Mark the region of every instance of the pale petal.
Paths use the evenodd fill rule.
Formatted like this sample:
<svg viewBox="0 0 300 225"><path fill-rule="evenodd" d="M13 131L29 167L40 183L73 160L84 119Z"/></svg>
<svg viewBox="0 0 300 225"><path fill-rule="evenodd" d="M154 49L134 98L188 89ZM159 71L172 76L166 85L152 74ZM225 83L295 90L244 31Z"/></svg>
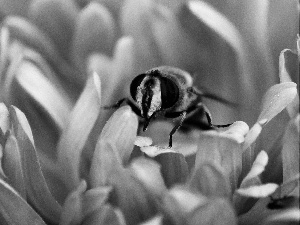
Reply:
<svg viewBox="0 0 300 225"><path fill-rule="evenodd" d="M295 117L299 112L299 71L297 70L299 62L299 59L297 54L288 49L284 49L280 54L279 61L279 75L280 81L281 83L286 82L297 82L298 80L298 92L297 96L290 105L287 106L287 110L291 118Z"/></svg>
<svg viewBox="0 0 300 225"><path fill-rule="evenodd" d="M255 198L261 198L266 197L270 195L278 188L278 184L272 183L266 183L268 184L256 185L250 186L246 188L241 188L236 190L237 193L244 196Z"/></svg>
<svg viewBox="0 0 300 225"><path fill-rule="evenodd" d="M261 175L261 174L265 169L266 166L268 162L268 156L266 152L265 151L261 151L257 156L254 162L250 171L247 175L243 180L240 186L242 188L244 188L249 187L253 185L260 184L260 179L257 180L257 177Z"/></svg>
<svg viewBox="0 0 300 225"><path fill-rule="evenodd" d="M161 196L162 193L167 190L162 177L160 170L160 165L154 161L143 158L139 158L130 163L130 167L134 172L138 178L142 181L146 188L152 192L157 196Z"/></svg>
<svg viewBox="0 0 300 225"><path fill-rule="evenodd" d="M283 182L298 174L299 174L299 121L299 117L300 119L299 112L297 117L291 120L286 130L283 140L282 154L283 168Z"/></svg>
<svg viewBox="0 0 300 225"><path fill-rule="evenodd" d="M102 131L100 137L102 139L104 139L111 143L115 145L122 161L125 164L127 164L132 151L134 145L134 141L136 137L138 125L138 119L136 115L129 106L125 106L118 109L111 117L107 122Z"/></svg>
<svg viewBox="0 0 300 225"><path fill-rule="evenodd" d="M13 135L9 135L7 139L3 153L2 165L3 169L4 172L8 179L11 186L16 189L16 190L20 195L22 197L26 200L26 188L24 178L24 174L21 163L21 157L19 147L16 139Z"/></svg>
<svg viewBox="0 0 300 225"><path fill-rule="evenodd" d="M111 55L115 38L115 24L113 19L109 11L104 7L96 2L91 2L80 12L78 21L76 25L75 32L72 45L72 56L74 60L75 64L81 66L83 70L81 71L85 71L86 61L89 54L96 52L105 53L103 54Z"/></svg>
<svg viewBox="0 0 300 225"><path fill-rule="evenodd" d="M221 198L216 198L209 201L205 204L199 206L192 212L187 215L187 224L190 225L198 224L201 225L211 224L218 225L233 225L237 224L237 221L235 213L229 201L225 199Z"/></svg>
<svg viewBox="0 0 300 225"><path fill-rule="evenodd" d="M286 82L278 84L277 84L271 87L264 96L262 103L262 110L257 120L258 121L260 121L266 119L269 121L279 113L291 103L296 96L297 95L297 91L296 84L292 82Z"/></svg>
<svg viewBox="0 0 300 225"><path fill-rule="evenodd" d="M233 138L235 140L239 143L243 143L245 141L245 137L249 131L249 127L245 122L241 121L236 121L225 131L221 133L222 135Z"/></svg>
<svg viewBox="0 0 300 225"><path fill-rule="evenodd" d="M79 224L82 222L83 218L83 209L84 211L83 204L83 195L87 188L87 185L85 181L81 181L77 188L69 194L64 203L59 223L61 225L68 225Z"/></svg>
<svg viewBox="0 0 300 225"><path fill-rule="evenodd" d="M300 210L296 208L292 209L290 209L268 217L268 218L264 224L265 225L278 225L299 224L300 220Z"/></svg>
<svg viewBox="0 0 300 225"><path fill-rule="evenodd" d="M46 224L42 219L31 207L16 191L1 179L0 180L0 209L1 219L4 219L5 223L6 224L13 224L17 225L32 224L34 221L34 224L39 225L46 225Z"/></svg>
<svg viewBox="0 0 300 225"><path fill-rule="evenodd" d="M48 219L53 222L58 222L61 211L61 207L51 194L42 172L39 160L35 149L31 130L27 120L24 114L17 108L12 106L10 109L10 114L12 122L13 128L13 133L17 140L19 148L20 148L21 162L24 173L24 178L28 199L41 214Z"/></svg>
<svg viewBox="0 0 300 225"><path fill-rule="evenodd" d="M0 128L3 134L5 134L7 130L8 130L10 125L9 118L9 113L7 108L5 104L1 102L0 105Z"/></svg>
<svg viewBox="0 0 300 225"><path fill-rule="evenodd" d="M61 57L56 47L50 38L43 33L40 29L26 19L21 17L11 16L6 18L3 22L3 26L8 28L11 39L16 39L29 46L35 49L42 54L45 58L51 62L58 71L59 75L61 75L65 78L69 80L72 84L74 84L82 86L82 82L76 79L82 75L78 71L69 65L66 60Z"/></svg>
<svg viewBox="0 0 300 225"><path fill-rule="evenodd" d="M241 145L235 140L231 138L225 137L215 131L207 131L201 133L198 142L198 152L196 153L195 168L196 170L201 167L202 164L208 162L213 162L222 167L225 173L229 178L231 186L232 192L236 188L238 183L238 179L240 175L242 167L242 152Z"/></svg>
<svg viewBox="0 0 300 225"><path fill-rule="evenodd" d="M163 225L163 217L160 215L158 215L154 217L145 222L138 224L141 225Z"/></svg>
<svg viewBox="0 0 300 225"><path fill-rule="evenodd" d="M11 14L18 15L26 16L28 11L29 5L31 0L1 0L0 3L1 7L0 11L0 15L2 14L6 16Z"/></svg>
<svg viewBox="0 0 300 225"><path fill-rule="evenodd" d="M227 198L231 198L231 189L229 181L223 170L220 166L215 164L211 162L206 162L208 163L203 163L198 169L194 171L189 182L189 184L192 189L197 191L206 196L210 196L215 197L215 196Z"/></svg>
<svg viewBox="0 0 300 225"><path fill-rule="evenodd" d="M71 42L76 20L79 13L79 10L77 6L73 1L69 0L59 1L61 0L36 0L31 2L29 13L29 18L47 34L54 42L57 48L65 59L68 59L69 55L69 51L71 46Z"/></svg>
<svg viewBox="0 0 300 225"><path fill-rule="evenodd" d="M66 183L70 190L74 188L79 184L80 178L80 170L81 156L83 149L97 119L99 117L101 100L101 85L99 76L95 73L90 76L82 93L71 113L68 126L64 130L60 138L58 146L58 163L62 166L63 170L63 175Z"/></svg>
<svg viewBox="0 0 300 225"><path fill-rule="evenodd" d="M42 72L37 66L28 60L24 60L20 65L16 73L15 78L19 84L29 96L41 106L45 111L49 115L60 131L64 129L68 122L72 105L71 106L71 101L67 98L66 94L61 88L57 88L58 85L56 83L52 83Z"/></svg>

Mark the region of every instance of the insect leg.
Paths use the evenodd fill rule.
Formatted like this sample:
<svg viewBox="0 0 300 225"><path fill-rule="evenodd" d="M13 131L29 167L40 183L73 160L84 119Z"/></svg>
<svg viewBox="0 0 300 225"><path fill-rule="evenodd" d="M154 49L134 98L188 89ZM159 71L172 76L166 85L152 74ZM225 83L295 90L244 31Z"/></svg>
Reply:
<svg viewBox="0 0 300 225"><path fill-rule="evenodd" d="M198 105L202 104L201 105L200 107L203 107L204 112L206 116L208 122L211 127L220 128L228 127L228 126L232 125L232 123L223 125L220 125L212 124L212 117L207 107L202 103L199 104Z"/></svg>
<svg viewBox="0 0 300 225"><path fill-rule="evenodd" d="M169 148L173 147L172 146L172 137L175 132L180 128L183 122L186 117L187 112L185 111L184 110L181 114L181 118L178 124L175 125L171 131L169 135Z"/></svg>

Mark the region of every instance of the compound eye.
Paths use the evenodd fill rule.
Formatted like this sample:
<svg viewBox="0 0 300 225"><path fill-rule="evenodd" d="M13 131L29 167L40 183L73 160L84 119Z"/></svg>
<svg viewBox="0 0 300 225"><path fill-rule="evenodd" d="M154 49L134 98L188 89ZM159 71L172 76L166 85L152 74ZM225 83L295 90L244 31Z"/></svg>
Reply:
<svg viewBox="0 0 300 225"><path fill-rule="evenodd" d="M136 96L138 88L143 80L146 76L146 74L141 74L137 76L132 80L130 87L130 93L133 99L136 101Z"/></svg>
<svg viewBox="0 0 300 225"><path fill-rule="evenodd" d="M179 97L179 89L176 83L174 82L170 79L165 77L161 77L160 79L161 85L161 97L162 101L161 108L166 109L172 107L178 101Z"/></svg>

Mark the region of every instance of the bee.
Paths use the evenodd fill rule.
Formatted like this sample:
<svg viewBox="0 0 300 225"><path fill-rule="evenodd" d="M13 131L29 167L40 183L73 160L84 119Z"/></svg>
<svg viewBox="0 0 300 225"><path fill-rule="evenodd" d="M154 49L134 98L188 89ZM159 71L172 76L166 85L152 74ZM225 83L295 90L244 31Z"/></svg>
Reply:
<svg viewBox="0 0 300 225"><path fill-rule="evenodd" d="M149 124L155 117L160 116L167 118L177 119L177 122L169 134L169 147L172 148L172 136L183 124L185 120L190 122L189 117L196 113L207 118L207 124L200 122L199 127L203 129L212 129L226 127L230 126L232 123L224 125L218 125L212 124L212 118L209 111L202 101L203 97L219 101L226 104L235 104L213 94L204 93L193 86L193 80L191 75L187 72L178 68L166 66L161 66L149 70L135 77L132 81L130 87L130 93L132 100L127 97L119 100L117 103L111 106L103 107L107 109L120 107L123 102L129 105L136 114L144 119L143 131L146 131Z"/></svg>

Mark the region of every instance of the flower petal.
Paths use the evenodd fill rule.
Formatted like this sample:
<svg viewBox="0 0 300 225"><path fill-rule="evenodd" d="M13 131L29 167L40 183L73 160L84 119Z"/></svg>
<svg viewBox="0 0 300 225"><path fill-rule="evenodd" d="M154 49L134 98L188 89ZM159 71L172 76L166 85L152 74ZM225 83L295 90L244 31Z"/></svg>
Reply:
<svg viewBox="0 0 300 225"><path fill-rule="evenodd" d="M224 172L220 166L215 164L211 162L206 162L201 165L198 169L194 171L189 182L189 184L192 189L197 191L206 196L210 196L214 197L215 196L227 198L231 198L231 189L228 177L225 176Z"/></svg>
<svg viewBox="0 0 300 225"><path fill-rule="evenodd" d="M257 185L249 186L251 187L237 189L236 192L241 195L249 197L258 198L266 197L270 195L278 188L278 184L272 183L266 183L268 184Z"/></svg>
<svg viewBox="0 0 300 225"><path fill-rule="evenodd" d="M125 106L118 109L111 117L107 122L101 133L100 138L106 140L111 143L115 145L121 159L124 164L127 164L134 145L134 141L136 137L138 125L138 120L137 115L133 112L129 106Z"/></svg>
<svg viewBox="0 0 300 225"><path fill-rule="evenodd" d="M47 33L52 40L54 40L56 46L65 59L68 59L69 56L70 44L74 30L75 22L79 12L79 10L74 2L70 0L59 1L59 0L36 0L31 2L29 13L29 18L38 26Z"/></svg>
<svg viewBox="0 0 300 225"><path fill-rule="evenodd" d="M186 182L189 172L187 163L184 156L180 153L166 152L158 155L154 157L154 161L155 159L161 166L161 172L164 179L165 183L168 188L176 184L182 183Z"/></svg>
<svg viewBox="0 0 300 225"><path fill-rule="evenodd" d="M87 190L84 195L83 202L83 213L84 217L88 216L96 210L97 210L103 206L108 199L110 194L111 194L112 188L113 187L107 186L101 186L99 187Z"/></svg>
<svg viewBox="0 0 300 225"><path fill-rule="evenodd" d="M296 208L292 209L290 209L268 217L268 218L264 224L265 225L278 225L299 224L300 220L300 210Z"/></svg>
<svg viewBox="0 0 300 225"><path fill-rule="evenodd" d="M241 121L237 121L230 125L229 128L225 131L220 134L233 138L235 140L239 143L243 143L245 141L245 137L246 135L249 131L249 127L245 122Z"/></svg>
<svg viewBox="0 0 300 225"><path fill-rule="evenodd" d="M239 176L241 172L242 160L242 152L240 144L235 140L231 138L225 137L215 131L207 131L201 133L198 142L198 151L196 155L195 170L201 167L202 164L208 162L213 162L222 167L225 173L229 178L231 186L232 191L237 187L238 181Z"/></svg>
<svg viewBox="0 0 300 225"><path fill-rule="evenodd" d="M16 190L20 195L22 197L26 200L26 189L21 161L21 157L19 147L16 139L13 135L9 135L7 139L3 153L2 165L3 169L4 172L8 179L11 186L16 189Z"/></svg>
<svg viewBox="0 0 300 225"><path fill-rule="evenodd" d="M30 1L31 0L1 0L0 3L1 7L0 11L0 15L6 15L6 16L10 14L26 16L28 9Z"/></svg>
<svg viewBox="0 0 300 225"><path fill-rule="evenodd" d="M108 225L106 224L113 225L126 225L125 219L124 216L120 210L108 204L106 204L99 208L92 213L92 214L85 218L82 224L83 225Z"/></svg>
<svg viewBox="0 0 300 225"><path fill-rule="evenodd" d="M1 102L0 105L0 128L3 134L5 134L7 130L8 130L10 125L9 114L8 110L4 103Z"/></svg>
<svg viewBox="0 0 300 225"><path fill-rule="evenodd" d="M99 77L95 72L88 78L85 88L72 111L69 121L68 125L61 135L60 140L58 146L58 163L62 166L64 179L66 183L70 190L74 188L79 184L80 178L80 161L82 152L87 140L98 117L99 117L101 100L101 85Z"/></svg>
<svg viewBox="0 0 300 225"><path fill-rule="evenodd" d="M280 112L290 104L296 96L297 94L296 84L292 82L285 82L283 83L277 84L271 87L264 96L262 104L262 110L259 116L257 121L260 121L265 119L269 121Z"/></svg>
<svg viewBox="0 0 300 225"><path fill-rule="evenodd" d="M11 16L4 19L3 26L9 29L11 39L16 39L40 52L45 58L51 62L58 71L63 77L69 79L67 80L73 84L82 86L82 83L75 79L81 74L77 70L73 68L68 64L66 60L61 57L56 47L50 38L44 34L39 28L29 22L29 21L21 17Z"/></svg>
<svg viewBox="0 0 300 225"><path fill-rule="evenodd" d="M251 93L252 88L250 84L254 83L249 81L250 77L248 76L249 70L246 66L247 56L245 50L245 44L242 37L240 33L231 21L229 21L226 17L211 6L207 3L203 1L190 1L185 5L184 5L179 13L179 19L186 29L189 29L198 40L202 40L203 39L201 31L204 29L202 23L212 30L225 40L233 49L236 53L239 61L239 65L241 70L240 76L242 76L243 87L247 88L247 93Z"/></svg>
<svg viewBox="0 0 300 225"><path fill-rule="evenodd" d="M139 179L149 191L153 192L156 196L161 196L163 192L167 190L162 177L159 164L152 160L150 160L143 158L138 158L132 161L130 167Z"/></svg>
<svg viewBox="0 0 300 225"><path fill-rule="evenodd" d="M100 52L111 56L115 37L115 26L114 21L109 11L103 6L96 2L91 2L80 12L78 21L76 25L75 32L72 45L72 56L76 65L80 65L84 69L81 71L85 71L87 57L90 53L95 52Z"/></svg>
<svg viewBox="0 0 300 225"><path fill-rule="evenodd" d="M187 215L187 223L185 224L191 225L195 224L204 225L208 224L221 225L233 225L237 224L237 220L235 214L235 213L229 201L221 198L216 198L207 202L207 204L202 205L198 206L195 210Z"/></svg>
<svg viewBox="0 0 300 225"><path fill-rule="evenodd" d="M135 72L140 73L150 68L161 64L161 58L159 50L152 31L152 27L153 19L156 15L155 14L156 3L152 1L148 0L137 1L133 0L128 0L124 2L121 12L120 18L121 24L122 29L125 35L129 35L133 37L135 41L134 53L136 57L136 62L135 64L136 68Z"/></svg>
<svg viewBox="0 0 300 225"><path fill-rule="evenodd" d="M82 222L83 218L83 209L84 211L83 204L83 195L87 188L87 183L83 180L74 191L69 194L64 203L59 223L60 225L64 225L79 224Z"/></svg>
<svg viewBox="0 0 300 225"><path fill-rule="evenodd" d="M265 151L261 151L257 156L254 162L250 171L247 175L243 180L240 186L242 188L250 187L250 186L254 185L261 184L260 178L257 177L264 171L266 166L268 162L268 156L266 152Z"/></svg>
<svg viewBox="0 0 300 225"><path fill-rule="evenodd" d="M61 87L57 87L56 83L52 83L44 74L43 71L34 64L28 60L23 60L16 72L15 78L19 84L29 96L41 106L47 114L49 114L51 118L58 128L62 130L67 124L71 109L72 106L70 100L66 97L66 93L62 89Z"/></svg>
<svg viewBox="0 0 300 225"><path fill-rule="evenodd" d="M282 154L283 168L283 182L298 174L299 174L299 117L300 119L299 112L297 117L291 120L286 130L283 140Z"/></svg>
<svg viewBox="0 0 300 225"><path fill-rule="evenodd" d="M29 205L16 191L1 179L0 180L0 209L1 219L4 219L5 223L6 224L14 224L19 225L28 224L32 224L33 220L36 225L46 225L46 224L42 219Z"/></svg>
<svg viewBox="0 0 300 225"><path fill-rule="evenodd" d="M59 219L61 211L61 207L51 194L47 185L41 169L38 157L35 149L31 130L27 120L24 114L20 110L13 106L9 109L11 117L13 132L17 140L20 151L22 167L24 172L24 177L28 199L41 214L52 222L57 223Z"/></svg>

